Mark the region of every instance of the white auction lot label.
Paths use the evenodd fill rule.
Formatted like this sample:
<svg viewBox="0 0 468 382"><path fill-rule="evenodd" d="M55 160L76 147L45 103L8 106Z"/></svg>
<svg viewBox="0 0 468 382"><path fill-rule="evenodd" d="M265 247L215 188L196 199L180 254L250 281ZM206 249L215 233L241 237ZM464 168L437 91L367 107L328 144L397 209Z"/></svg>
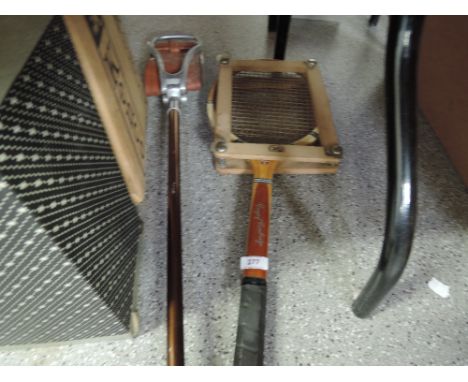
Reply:
<svg viewBox="0 0 468 382"><path fill-rule="evenodd" d="M268 270L268 258L263 256L243 256L242 258L241 256L240 266L241 270L249 269Z"/></svg>

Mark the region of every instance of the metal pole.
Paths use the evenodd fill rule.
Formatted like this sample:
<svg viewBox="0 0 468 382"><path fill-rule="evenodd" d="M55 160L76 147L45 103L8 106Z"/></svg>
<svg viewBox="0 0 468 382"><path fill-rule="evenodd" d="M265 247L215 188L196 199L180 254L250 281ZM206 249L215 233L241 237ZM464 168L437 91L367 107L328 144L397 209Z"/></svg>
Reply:
<svg viewBox="0 0 468 382"><path fill-rule="evenodd" d="M168 260L167 308L167 361L169 366L180 366L184 365L183 338L183 309L182 276L182 260L180 204L179 131L180 115L178 109L170 109L168 113L169 127L169 151L168 164L169 168L168 187Z"/></svg>
<svg viewBox="0 0 468 382"><path fill-rule="evenodd" d="M423 16L391 16L387 47L386 67L388 171L387 212L385 237L381 256L376 269L364 289L353 304L353 311L357 316L362 318L368 316L377 306L397 282L404 270L410 254L416 218L416 117L417 59L420 33L422 28Z"/></svg>

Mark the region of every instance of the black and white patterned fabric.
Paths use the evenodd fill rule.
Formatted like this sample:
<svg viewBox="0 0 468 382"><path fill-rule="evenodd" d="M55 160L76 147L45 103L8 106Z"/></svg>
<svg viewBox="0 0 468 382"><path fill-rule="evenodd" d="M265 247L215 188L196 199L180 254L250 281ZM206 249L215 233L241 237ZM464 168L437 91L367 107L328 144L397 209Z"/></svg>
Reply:
<svg viewBox="0 0 468 382"><path fill-rule="evenodd" d="M132 302L135 262L141 225L136 209L132 204L68 35L61 17L54 17L4 99L0 108L0 345L12 345L66 341L128 333Z"/></svg>

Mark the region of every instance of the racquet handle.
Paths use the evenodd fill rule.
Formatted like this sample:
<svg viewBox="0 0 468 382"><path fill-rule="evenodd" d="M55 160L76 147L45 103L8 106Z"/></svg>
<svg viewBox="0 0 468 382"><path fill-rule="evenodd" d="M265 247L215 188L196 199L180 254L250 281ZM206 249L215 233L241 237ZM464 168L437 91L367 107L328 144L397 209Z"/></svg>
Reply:
<svg viewBox="0 0 468 382"><path fill-rule="evenodd" d="M234 362L234 366L263 366L264 335L266 308L266 283L264 279L244 278L241 290L241 300L240 304L239 315Z"/></svg>
<svg viewBox="0 0 468 382"><path fill-rule="evenodd" d="M263 362L264 337L266 306L266 282L267 270L258 266L254 261L252 265L243 270L243 277L241 291L241 299L239 311L238 327L234 360L234 366L261 366ZM272 178L277 165L275 161L252 160L251 164L254 176L250 209L249 224L247 243L247 258L258 260L268 257L269 226L272 192Z"/></svg>

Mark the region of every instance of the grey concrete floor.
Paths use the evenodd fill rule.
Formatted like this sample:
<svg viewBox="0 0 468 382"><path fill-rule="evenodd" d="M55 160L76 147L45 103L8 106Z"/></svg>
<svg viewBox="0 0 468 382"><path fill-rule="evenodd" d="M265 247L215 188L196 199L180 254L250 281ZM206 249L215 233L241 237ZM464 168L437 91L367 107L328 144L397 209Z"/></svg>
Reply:
<svg viewBox="0 0 468 382"><path fill-rule="evenodd" d="M382 244L385 217L386 173L383 65L387 22L385 17L376 29L368 30L364 16L293 18L286 59L302 60L313 57L318 60L329 94L335 122L346 155L337 175L275 176L270 243L270 264L265 359L266 365L466 365L468 357L468 277L464 266L468 263L468 195L430 127L421 120L419 131L419 212L413 252L405 273L396 287L371 318L362 320L352 314L350 306L376 265ZM232 365L239 298L239 259L244 249L251 180L249 176L220 176L213 170L209 148L212 139L205 111L205 102L208 88L216 77L216 55L226 51L236 58L261 58L271 56L272 37L267 34L267 17L203 16L178 17L127 16L120 18L136 64L142 73L147 55L145 41L156 35L177 31L195 34L203 41L206 60L204 89L198 94L191 94L183 110L181 139L185 308L185 355L187 365ZM145 225L139 269L139 304L142 332L136 339L95 342L0 352L0 364L31 365L165 365L165 355L166 156L167 150L166 127L159 100L150 99L147 138L147 196L140 209ZM428 288L427 283L433 276L450 286L450 297L444 300Z"/></svg>

